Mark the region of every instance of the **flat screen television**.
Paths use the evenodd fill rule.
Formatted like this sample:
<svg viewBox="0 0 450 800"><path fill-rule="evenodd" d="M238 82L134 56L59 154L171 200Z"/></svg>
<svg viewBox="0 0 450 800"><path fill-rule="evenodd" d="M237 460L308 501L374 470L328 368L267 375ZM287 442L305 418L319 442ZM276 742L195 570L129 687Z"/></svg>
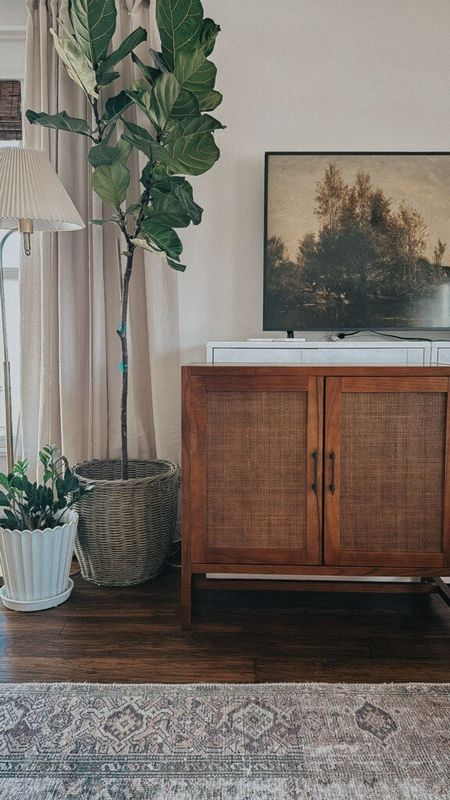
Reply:
<svg viewBox="0 0 450 800"><path fill-rule="evenodd" d="M413 330L450 329L450 153L322 152L266 152L265 175L264 331L333 330Z"/></svg>

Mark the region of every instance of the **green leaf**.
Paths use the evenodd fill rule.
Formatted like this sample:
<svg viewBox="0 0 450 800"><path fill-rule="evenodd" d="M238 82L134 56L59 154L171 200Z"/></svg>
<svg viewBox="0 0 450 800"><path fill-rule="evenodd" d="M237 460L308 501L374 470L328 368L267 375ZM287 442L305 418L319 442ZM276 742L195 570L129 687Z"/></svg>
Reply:
<svg viewBox="0 0 450 800"><path fill-rule="evenodd" d="M53 38L56 51L66 67L67 72L69 76L88 96L98 98L96 74L91 62L78 44L67 31L62 24L60 26L65 35L60 39L51 27L50 32Z"/></svg>
<svg viewBox="0 0 450 800"><path fill-rule="evenodd" d="M142 127L128 121L124 121L129 133L123 133L122 138L126 141L130 143L145 154L150 161L168 161L170 157L169 153Z"/></svg>
<svg viewBox="0 0 450 800"><path fill-rule="evenodd" d="M126 164L132 150L132 144L126 141L121 138L117 143L117 145L115 149L118 154L118 159L122 164Z"/></svg>
<svg viewBox="0 0 450 800"><path fill-rule="evenodd" d="M111 220L95 219L91 220L90 219L91 224L97 225L101 226L106 224L109 222L111 222Z"/></svg>
<svg viewBox="0 0 450 800"><path fill-rule="evenodd" d="M194 51L182 51L177 53L174 72L181 86L195 93L200 92L205 92L214 88L217 73L217 69L213 62L206 60L204 53L198 46Z"/></svg>
<svg viewBox="0 0 450 800"><path fill-rule="evenodd" d="M0 507L9 507L10 505L10 501L8 497L5 493L0 491Z"/></svg>
<svg viewBox="0 0 450 800"><path fill-rule="evenodd" d="M182 173L190 175L199 175L209 170L219 158L220 152L214 141L211 131L224 127L218 121L208 115L178 123L173 136L167 143L167 148L171 156L170 171L174 173Z"/></svg>
<svg viewBox="0 0 450 800"><path fill-rule="evenodd" d="M150 160L143 169L141 174L140 181L145 187L149 187L153 182L153 178L154 172L156 168L153 165L152 161Z"/></svg>
<svg viewBox="0 0 450 800"><path fill-rule="evenodd" d="M113 82L120 77L120 73L115 71L103 74L103 72L100 78L97 71L97 82L100 87L105 87L109 85Z"/></svg>
<svg viewBox="0 0 450 800"><path fill-rule="evenodd" d="M132 145L120 139L116 147L112 147L105 144L103 142L91 148L88 155L88 159L91 166L95 168L99 166L112 164L118 162L125 164L129 156L132 149Z"/></svg>
<svg viewBox="0 0 450 800"><path fill-rule="evenodd" d="M155 222L175 228L181 228L189 226L191 219L189 215L186 211L183 205L177 197L169 193L160 193L154 199L150 211L150 218Z"/></svg>
<svg viewBox="0 0 450 800"><path fill-rule="evenodd" d="M170 117L173 120L177 120L195 117L200 117L200 110L199 103L194 94L184 89L182 89L179 94L176 102L173 107Z"/></svg>
<svg viewBox="0 0 450 800"><path fill-rule="evenodd" d="M197 92L196 95L199 102L200 110L204 112L212 111L220 105L223 99L223 95L219 92L214 90L208 90L204 92Z"/></svg>
<svg viewBox="0 0 450 800"><path fill-rule="evenodd" d="M93 65L96 65L106 57L107 51L115 31L116 23L116 7L115 0L69 0L69 13L75 36L78 43Z"/></svg>
<svg viewBox="0 0 450 800"><path fill-rule="evenodd" d="M109 124L113 122L121 116L124 112L133 102L126 91L121 91L120 93L110 98L106 101L105 108L102 118L103 121Z"/></svg>
<svg viewBox="0 0 450 800"><path fill-rule="evenodd" d="M160 250L164 252L171 257L177 259L180 255L183 249L181 241L175 231L170 227L155 221L154 222L151 217L144 220L142 224L142 231L146 238L150 239L153 244Z"/></svg>
<svg viewBox="0 0 450 800"><path fill-rule="evenodd" d="M183 87L194 93L198 97L202 96L213 90L216 81L217 69L213 62L206 60L204 60L201 66L186 79L183 83Z"/></svg>
<svg viewBox="0 0 450 800"><path fill-rule="evenodd" d="M102 165L111 164L118 159L118 153L116 149L103 143L101 143L91 148L88 154L88 159L91 166L95 168Z"/></svg>
<svg viewBox="0 0 450 800"><path fill-rule="evenodd" d="M170 68L173 69L177 52L181 50L192 49L198 40L203 19L203 9L200 0L156 0L156 18L161 40L163 54Z"/></svg>
<svg viewBox="0 0 450 800"><path fill-rule="evenodd" d="M197 99L201 111L205 111L212 110L219 105L222 99L222 95L214 90L217 73L217 69L213 62L206 60L204 53L198 46L194 51L184 51L177 53L174 72L183 90L187 90L194 94Z"/></svg>
<svg viewBox="0 0 450 800"><path fill-rule="evenodd" d="M157 80L154 85L151 97L149 115L156 128L163 130L170 116L180 93L180 85L175 75L168 73L163 73Z"/></svg>
<svg viewBox="0 0 450 800"><path fill-rule="evenodd" d="M91 181L93 189L104 202L117 207L124 201L130 181L130 172L123 164L117 162L112 164L101 166L95 169L92 175Z"/></svg>
<svg viewBox="0 0 450 800"><path fill-rule="evenodd" d="M137 46L147 39L147 32L144 28L140 26L125 38L118 48L109 55L98 70L97 75L101 76L130 54L134 55L132 52Z"/></svg>
<svg viewBox="0 0 450 800"><path fill-rule="evenodd" d="M146 251L156 253L154 252L159 252L145 239L141 238L135 238L131 239L131 241L135 246Z"/></svg>
<svg viewBox="0 0 450 800"><path fill-rule="evenodd" d="M149 48L149 53L154 64L154 67L158 69L161 73L170 72L169 66L163 56L163 53L156 50L152 48Z"/></svg>
<svg viewBox="0 0 450 800"><path fill-rule="evenodd" d="M127 91L128 95L139 108L150 118L150 114L151 94L147 82L143 79L139 79L133 83L131 89Z"/></svg>
<svg viewBox="0 0 450 800"><path fill-rule="evenodd" d="M200 46L202 49L206 57L210 55L214 48L216 39L221 29L211 18L204 19L200 30L199 39Z"/></svg>
<svg viewBox="0 0 450 800"><path fill-rule="evenodd" d="M194 48L196 49L177 52L175 60L174 73L181 86L184 86L190 79L204 64L206 60L204 53L199 47Z"/></svg>
<svg viewBox="0 0 450 800"><path fill-rule="evenodd" d="M187 267L183 264L168 257L167 258L167 262L170 267L175 270L178 271L184 272L185 271Z"/></svg>
<svg viewBox="0 0 450 800"><path fill-rule="evenodd" d="M29 109L26 112L26 116L30 124L37 124L44 127L52 128L64 131L69 131L83 135L90 136L90 130L85 120L78 118L70 117L65 111L52 115L47 114L43 112L36 112Z"/></svg>
<svg viewBox="0 0 450 800"><path fill-rule="evenodd" d="M134 53L132 53L131 56L133 63L135 63L151 86L153 86L157 78L161 75L161 70L145 65L138 56Z"/></svg>
<svg viewBox="0 0 450 800"><path fill-rule="evenodd" d="M182 186L176 184L173 190L175 196L179 201L193 223L195 225L201 224L200 223L202 219L203 210L192 198L192 192L190 193Z"/></svg>

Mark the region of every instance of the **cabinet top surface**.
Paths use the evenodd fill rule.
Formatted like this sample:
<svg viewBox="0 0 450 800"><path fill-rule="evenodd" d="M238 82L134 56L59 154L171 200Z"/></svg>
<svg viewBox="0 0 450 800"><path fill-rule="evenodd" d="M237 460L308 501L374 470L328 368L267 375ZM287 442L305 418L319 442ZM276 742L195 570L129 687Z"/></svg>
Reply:
<svg viewBox="0 0 450 800"><path fill-rule="evenodd" d="M378 366L374 365L316 365L312 366L269 364L224 364L196 363L183 366L182 371L184 375L197 376L205 376L213 374L233 375L287 375L336 376L382 376L405 377L411 376L450 377L450 366L434 365L421 366L385 365Z"/></svg>
<svg viewBox="0 0 450 800"><path fill-rule="evenodd" d="M275 341L270 339L227 341L211 341L207 343L207 348L212 349L290 349L331 349L335 350L358 349L399 349L422 348L429 349L433 346L450 346L450 340L441 339L431 340L418 338L393 340L373 339L367 338L332 341L322 339L305 341L299 338L295 339L282 339Z"/></svg>

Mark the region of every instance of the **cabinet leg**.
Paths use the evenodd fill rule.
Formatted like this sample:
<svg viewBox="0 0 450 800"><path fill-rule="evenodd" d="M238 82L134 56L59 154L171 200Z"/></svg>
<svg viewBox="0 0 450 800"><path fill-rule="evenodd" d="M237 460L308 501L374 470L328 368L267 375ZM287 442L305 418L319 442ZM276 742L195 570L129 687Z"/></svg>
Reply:
<svg viewBox="0 0 450 800"><path fill-rule="evenodd" d="M181 626L182 630L188 630L191 628L192 606L192 574L189 566L189 571L186 569L183 570L182 577L181 606Z"/></svg>
<svg viewBox="0 0 450 800"><path fill-rule="evenodd" d="M450 606L450 585L446 584L440 577L434 577L430 580L437 586L437 590L441 597L448 606Z"/></svg>

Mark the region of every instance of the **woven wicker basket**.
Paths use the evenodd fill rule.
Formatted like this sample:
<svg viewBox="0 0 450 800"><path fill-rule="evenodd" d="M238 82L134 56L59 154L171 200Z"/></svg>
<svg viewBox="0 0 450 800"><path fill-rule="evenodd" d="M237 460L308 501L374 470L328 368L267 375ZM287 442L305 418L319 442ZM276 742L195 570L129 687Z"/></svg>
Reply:
<svg viewBox="0 0 450 800"><path fill-rule="evenodd" d="M125 481L121 478L121 460L95 460L78 464L74 469L81 481L95 484L95 489L80 501L76 508L80 516L75 551L84 580L101 585L122 586L143 582L157 575L163 567L173 542L176 528L179 470L177 466L169 462L130 460L129 465L129 479Z"/></svg>

